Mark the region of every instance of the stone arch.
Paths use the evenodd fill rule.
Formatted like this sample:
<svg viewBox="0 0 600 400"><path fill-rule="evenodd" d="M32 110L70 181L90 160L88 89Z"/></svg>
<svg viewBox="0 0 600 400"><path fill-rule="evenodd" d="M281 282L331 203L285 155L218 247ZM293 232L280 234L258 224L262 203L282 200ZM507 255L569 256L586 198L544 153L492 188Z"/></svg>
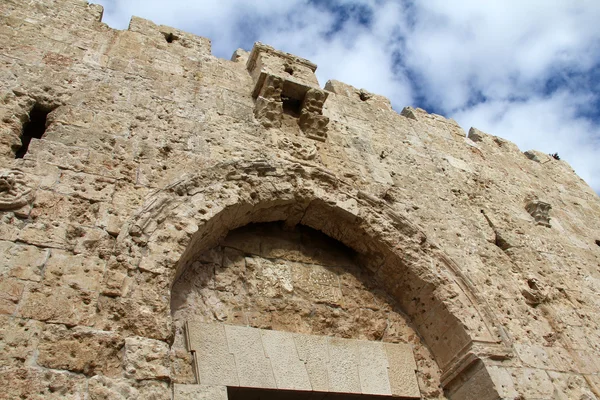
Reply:
<svg viewBox="0 0 600 400"><path fill-rule="evenodd" d="M280 221L293 226L299 223L322 232L356 251L364 265L373 272L384 290L397 300L430 349L442 371L442 384L452 398L462 398L468 393L478 392L480 398L497 398L491 371L485 360L509 357L508 344L493 316L455 263L416 226L385 202L352 186L321 167L289 161L254 160L224 163L185 177L153 194L142 209L123 229L119 236L117 252L125 252L138 262L138 268L161 277L166 298L173 283L198 254L217 245L230 230L252 223ZM159 327L145 336L167 339L169 327ZM162 313L169 313L168 306ZM165 315L167 325L170 316Z"/></svg>

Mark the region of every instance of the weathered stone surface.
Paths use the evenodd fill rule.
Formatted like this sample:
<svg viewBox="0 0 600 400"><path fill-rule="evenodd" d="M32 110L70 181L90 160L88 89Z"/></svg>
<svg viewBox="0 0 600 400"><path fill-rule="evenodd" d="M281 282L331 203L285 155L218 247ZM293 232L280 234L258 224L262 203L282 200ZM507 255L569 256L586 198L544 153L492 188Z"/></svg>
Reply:
<svg viewBox="0 0 600 400"><path fill-rule="evenodd" d="M115 376L120 375L121 369L122 348L124 343L123 338L113 332L100 331L82 327L77 327L70 329L62 325L47 324L40 336L38 350L37 364L52 369L60 369L88 375L102 374L108 376Z"/></svg>
<svg viewBox="0 0 600 400"><path fill-rule="evenodd" d="M146 380L150 379L167 380L170 378L169 358L169 349L167 344L161 341L136 337L130 337L125 339L125 349L124 353L123 366L126 377L138 380Z"/></svg>
<svg viewBox="0 0 600 400"><path fill-rule="evenodd" d="M313 390L331 391L336 384L320 363L327 358L329 337L409 345L415 358L388 365L390 390L403 386L425 399L458 398L591 398L600 396L600 300L600 199L564 161L534 150L523 153L509 141L472 128L468 134L454 121L410 106L396 114L386 98L332 79L321 89L312 62L258 43L250 52L237 51L231 62L211 55L210 40L135 17L127 30L117 31L101 23L102 7L77 0L1 1L0 5L2 44L0 51L0 268L0 383L7 398L171 398L174 382L192 384L211 379L211 371L197 363L197 356L211 346L220 346L221 371L236 365L224 332L204 338L189 350L183 327L187 319L295 333L294 343ZM355 367L373 376L359 381L360 390L380 391L385 385L375 350L361 358L359 349ZM27 149L21 148L24 129L35 107L48 111L42 139L33 138ZM284 382L275 374L269 386ZM229 383L239 385L237 370Z"/></svg>

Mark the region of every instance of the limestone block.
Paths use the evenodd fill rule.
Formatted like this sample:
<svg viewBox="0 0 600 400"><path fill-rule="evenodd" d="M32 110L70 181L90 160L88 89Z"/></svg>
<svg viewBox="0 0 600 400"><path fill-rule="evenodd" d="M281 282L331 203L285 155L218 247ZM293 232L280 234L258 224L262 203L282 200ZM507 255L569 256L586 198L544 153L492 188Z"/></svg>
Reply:
<svg viewBox="0 0 600 400"><path fill-rule="evenodd" d="M420 393L419 388L415 372L417 369L413 354L412 349L409 345L397 344L391 344L385 343L384 346L387 357L389 368L388 372L391 391L394 396L402 396L420 398Z"/></svg>
<svg viewBox="0 0 600 400"><path fill-rule="evenodd" d="M324 336L319 336L296 334L294 338L295 343L299 358L304 363L310 380L311 386L313 391L328 392L330 388L327 365L329 360L329 357L327 344L328 338Z"/></svg>
<svg viewBox="0 0 600 400"><path fill-rule="evenodd" d="M300 359L297 352L293 333L264 330L261 331L262 341L266 355L270 360L272 367L274 376L278 389L299 390L311 390L311 383L305 365Z"/></svg>
<svg viewBox="0 0 600 400"><path fill-rule="evenodd" d="M388 395L392 395L388 373L388 363L387 354L383 343L379 342L358 341L359 361L359 372L362 394Z"/></svg>
<svg viewBox="0 0 600 400"><path fill-rule="evenodd" d="M519 395L515 388L513 380L511 375L509 371L502 367L490 366L488 369L489 374L493 381L498 391L498 394L503 398L515 398Z"/></svg>
<svg viewBox="0 0 600 400"><path fill-rule="evenodd" d="M359 376L359 357L357 341L337 338L329 337L327 342L329 355L328 372L330 387L330 391L334 392L351 393L361 393L361 384Z"/></svg>
<svg viewBox="0 0 600 400"><path fill-rule="evenodd" d="M42 269L49 255L49 249L41 249L37 247L17 244L10 242L0 241L0 275L5 273L11 276L22 280L39 281L42 279Z"/></svg>
<svg viewBox="0 0 600 400"><path fill-rule="evenodd" d="M116 332L100 331L84 327L78 327L70 329L62 325L47 324L40 337L37 362L41 366L54 369L62 369L84 374L90 376L97 374L115 376L121 373L121 363L120 359L123 340Z"/></svg>
<svg viewBox="0 0 600 400"><path fill-rule="evenodd" d="M521 344L515 344L514 346L517 353L519 357L523 362L526 366L534 368L545 369L549 369L553 368L553 365L547 351L543 347L539 346L533 346Z"/></svg>
<svg viewBox="0 0 600 400"><path fill-rule="evenodd" d="M137 380L148 379L160 379L162 380L170 378L169 353L169 346L164 342L156 340L138 337L130 337L125 339L125 349L123 363L126 376Z"/></svg>
<svg viewBox="0 0 600 400"><path fill-rule="evenodd" d="M19 366L24 363L29 364L33 362L34 352L38 342L40 334L43 328L43 323L32 320L26 320L2 315L0 318L0 367Z"/></svg>
<svg viewBox="0 0 600 400"><path fill-rule="evenodd" d="M516 390L525 398L552 398L554 390L552 383L546 371L542 370L527 368L508 368L511 374Z"/></svg>
<svg viewBox="0 0 600 400"><path fill-rule="evenodd" d="M6 399L11 399L78 400L85 398L85 394L86 380L84 376L77 374L73 374L66 371L60 371L31 367L29 368L7 368L0 370L0 387L2 387L2 396Z"/></svg>
<svg viewBox="0 0 600 400"><path fill-rule="evenodd" d="M97 257L87 256L81 254L75 255L71 253L56 249L53 249L45 267L45 282L51 284L62 284L76 289L80 289L88 291L97 291L102 281L102 275L104 272L106 261Z"/></svg>
<svg viewBox="0 0 600 400"><path fill-rule="evenodd" d="M25 294L19 309L19 315L23 317L43 321L66 324L70 326L88 324L95 311L95 305L91 301L96 297L91 293L74 289L69 287L59 286L50 287L44 286L31 286Z"/></svg>
<svg viewBox="0 0 600 400"><path fill-rule="evenodd" d="M115 180L114 179L67 171L62 172L59 182L56 186L57 191L64 194L77 196L81 198L96 202L101 201L110 201L113 193Z"/></svg>
<svg viewBox="0 0 600 400"><path fill-rule="evenodd" d="M228 399L226 386L191 385L174 384L173 395L173 400L226 400Z"/></svg>
<svg viewBox="0 0 600 400"><path fill-rule="evenodd" d="M6 278L0 277L0 314L5 314L12 315L17 310L17 305L21 299L22 294L24 289L24 284L20 281L13 278Z"/></svg>
<svg viewBox="0 0 600 400"><path fill-rule="evenodd" d="M235 359L239 382L239 386L246 387L277 388L277 386L269 358L267 358L262 344L261 331L258 329L234 326L230 325L225 325L225 331L229 348Z"/></svg>
<svg viewBox="0 0 600 400"><path fill-rule="evenodd" d="M140 398L140 393L134 386L132 381L120 378L114 379L101 375L96 375L88 380L88 391L90 400L130 400Z"/></svg>
<svg viewBox="0 0 600 400"><path fill-rule="evenodd" d="M195 352L196 369L199 383L205 385L214 385L239 386L239 381L236 368L236 362L229 349L227 338L225 331L225 326L220 324L208 324L195 321L187 321L187 333L191 352Z"/></svg>

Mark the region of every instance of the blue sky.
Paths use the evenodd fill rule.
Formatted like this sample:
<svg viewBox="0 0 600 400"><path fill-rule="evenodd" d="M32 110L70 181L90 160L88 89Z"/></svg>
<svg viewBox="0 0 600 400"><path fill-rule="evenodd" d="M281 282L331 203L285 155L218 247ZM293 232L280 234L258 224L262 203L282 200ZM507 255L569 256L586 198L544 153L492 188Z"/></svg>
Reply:
<svg viewBox="0 0 600 400"><path fill-rule="evenodd" d="M91 0L105 6L104 22L115 28L126 30L131 14L210 38L213 44L213 55L228 59L236 48L250 49L254 41L261 41L280 49L309 59L318 64L317 75L322 85L332 78L389 97L396 111L411 105L456 119L466 131L472 126L484 131L513 141L523 150L535 149L549 153L557 152L600 194L600 1L596 0L459 0L451 2L446 0L411 1L407 0L258 0L254 1L236 0L204 1L188 0Z"/></svg>

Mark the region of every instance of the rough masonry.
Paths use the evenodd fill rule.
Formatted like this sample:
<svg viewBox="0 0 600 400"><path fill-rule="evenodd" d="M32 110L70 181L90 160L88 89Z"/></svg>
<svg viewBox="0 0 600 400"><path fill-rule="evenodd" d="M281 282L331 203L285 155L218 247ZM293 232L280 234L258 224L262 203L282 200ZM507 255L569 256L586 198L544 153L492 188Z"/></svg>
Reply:
<svg viewBox="0 0 600 400"><path fill-rule="evenodd" d="M411 106L396 113L388 99L334 80L320 86L312 62L258 43L249 52L238 48L229 61L212 56L210 40L133 16L128 30L115 30L102 23L102 7L79 0L5 0L0 3L0 383L0 399L151 399L330 398L402 395L430 399L600 399L600 199L566 162L533 150L522 153L514 144L471 127L467 134L456 122ZM202 331L226 332L217 343L224 358L203 352L208 340ZM392 382L410 382L406 393Z"/></svg>

